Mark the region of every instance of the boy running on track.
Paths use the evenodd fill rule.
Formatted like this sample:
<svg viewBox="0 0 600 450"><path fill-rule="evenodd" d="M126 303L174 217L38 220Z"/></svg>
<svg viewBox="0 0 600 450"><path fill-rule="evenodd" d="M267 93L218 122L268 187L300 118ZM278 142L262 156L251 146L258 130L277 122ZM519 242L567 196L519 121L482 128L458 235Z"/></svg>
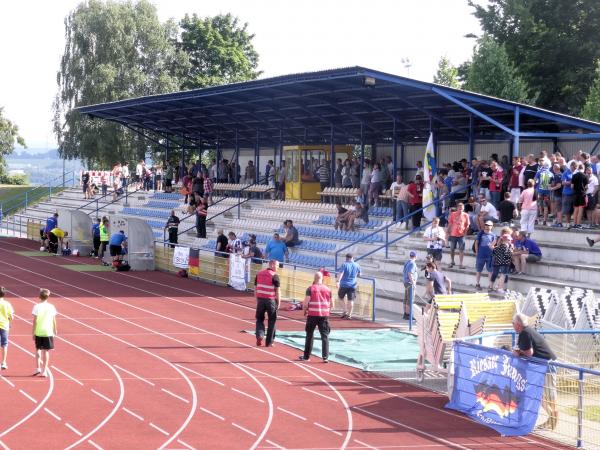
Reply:
<svg viewBox="0 0 600 450"><path fill-rule="evenodd" d="M50 350L54 349L54 337L57 333L56 316L56 310L54 306L46 300L50 297L50 290L41 288L39 296L40 302L34 306L32 313L34 315L32 333L36 348L36 370L34 375L41 375L43 378L49 376L49 370Z"/></svg>

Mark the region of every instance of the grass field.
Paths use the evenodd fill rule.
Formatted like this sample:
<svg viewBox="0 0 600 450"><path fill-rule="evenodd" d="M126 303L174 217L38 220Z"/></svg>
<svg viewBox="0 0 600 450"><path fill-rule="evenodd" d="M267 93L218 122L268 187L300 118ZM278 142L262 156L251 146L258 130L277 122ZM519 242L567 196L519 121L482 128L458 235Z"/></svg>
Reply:
<svg viewBox="0 0 600 450"><path fill-rule="evenodd" d="M24 186L0 185L0 203L2 207L3 214L15 212L12 209L22 207L25 199L24 194L29 191L28 196L28 204L35 203L43 199L48 197L48 188L46 187ZM53 194L60 192L63 188L53 188L52 191Z"/></svg>

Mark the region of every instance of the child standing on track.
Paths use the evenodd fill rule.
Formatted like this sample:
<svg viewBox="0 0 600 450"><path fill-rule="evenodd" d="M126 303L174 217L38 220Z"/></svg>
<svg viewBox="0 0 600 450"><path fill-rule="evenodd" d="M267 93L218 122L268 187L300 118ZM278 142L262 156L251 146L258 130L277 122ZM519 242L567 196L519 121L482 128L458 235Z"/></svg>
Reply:
<svg viewBox="0 0 600 450"><path fill-rule="evenodd" d="M41 289L39 296L40 302L34 306L32 313L33 315L33 334L36 350L36 370L34 374L49 377L49 364L50 356L49 351L54 349L54 337L57 333L56 318L56 310L53 304L47 301L51 292L47 289Z"/></svg>
<svg viewBox="0 0 600 450"><path fill-rule="evenodd" d="M0 368L3 370L7 369L7 354L8 338L10 323L13 319L14 315L14 311L12 306L9 302L5 300L5 288L0 285L0 343L1 363Z"/></svg>

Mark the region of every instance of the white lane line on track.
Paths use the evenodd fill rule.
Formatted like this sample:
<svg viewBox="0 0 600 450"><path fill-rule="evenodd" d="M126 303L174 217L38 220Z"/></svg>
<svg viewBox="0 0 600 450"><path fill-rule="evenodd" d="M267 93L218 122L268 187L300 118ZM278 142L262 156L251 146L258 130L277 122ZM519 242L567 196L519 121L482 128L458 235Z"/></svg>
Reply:
<svg viewBox="0 0 600 450"><path fill-rule="evenodd" d="M192 373L200 377L210 381L217 384L221 386L225 386L225 384L219 381L194 370L186 367L180 364L175 364L175 365Z"/></svg>
<svg viewBox="0 0 600 450"><path fill-rule="evenodd" d="M223 421L225 421L225 418L203 407L200 407L199 409L208 414Z"/></svg>
<svg viewBox="0 0 600 450"><path fill-rule="evenodd" d="M302 387L302 389L314 394L320 396L329 400L337 402L339 400L321 393L305 387Z"/></svg>
<svg viewBox="0 0 600 450"><path fill-rule="evenodd" d="M102 447L97 444L93 441L92 440L88 440L87 442L94 447L99 450L103 450Z"/></svg>
<svg viewBox="0 0 600 450"><path fill-rule="evenodd" d="M50 415L57 420L60 421L62 420L59 416L47 408L45 406L44 410Z"/></svg>
<svg viewBox="0 0 600 450"><path fill-rule="evenodd" d="M74 427L68 423L64 423L66 424L64 425L72 431L79 436L80 436L84 435L78 430Z"/></svg>
<svg viewBox="0 0 600 450"><path fill-rule="evenodd" d="M183 441L179 439L178 438L177 442L185 447L190 450L196 450L195 448Z"/></svg>
<svg viewBox="0 0 600 450"><path fill-rule="evenodd" d="M372 412L360 407L354 406L351 408L376 418L398 426L405 428L414 432L422 435L434 440L445 444L450 447L457 448L464 450L469 450L469 448L434 435L430 433L418 429L381 415Z"/></svg>
<svg viewBox="0 0 600 450"><path fill-rule="evenodd" d="M374 450L378 450L378 447L375 447L367 444L363 442L356 439L354 439L354 442L367 448ZM423 447L423 445L418 446L421 447Z"/></svg>
<svg viewBox="0 0 600 450"><path fill-rule="evenodd" d="M144 418L141 416L137 414L125 407L122 407L123 411L124 411L137 419L141 421L144 421Z"/></svg>
<svg viewBox="0 0 600 450"><path fill-rule="evenodd" d="M35 399L31 396L21 389L19 389L19 392L31 401L36 404L38 403L36 399Z"/></svg>
<svg viewBox="0 0 600 450"><path fill-rule="evenodd" d="M164 388L161 388L161 392L162 391L175 398L179 399L179 400L189 404L189 400L186 399Z"/></svg>
<svg viewBox="0 0 600 450"><path fill-rule="evenodd" d="M161 428L151 422L149 422L149 426L155 429L161 433L168 436L169 434L168 432Z"/></svg>
<svg viewBox="0 0 600 450"><path fill-rule="evenodd" d="M342 436L342 433L340 432L317 422L313 422L316 426L328 431L329 431L337 435Z"/></svg>
<svg viewBox="0 0 600 450"><path fill-rule="evenodd" d="M147 379L144 378L134 373L115 364L114 363L114 367L121 371L130 375L149 385L154 386L155 386L155 384Z"/></svg>
<svg viewBox="0 0 600 450"><path fill-rule="evenodd" d="M289 385L293 384L289 381L275 376L246 365L239 363L237 363L241 366L253 371L262 375L276 380L288 385Z"/></svg>
<svg viewBox="0 0 600 450"><path fill-rule="evenodd" d="M233 422L231 422L232 425L237 428L253 436L257 436L255 435L257 434L245 428L244 427Z"/></svg>
<svg viewBox="0 0 600 450"><path fill-rule="evenodd" d="M114 404L114 401L108 397L99 392L94 389L90 389L92 390L90 391L99 397L112 404Z"/></svg>
<svg viewBox="0 0 600 450"><path fill-rule="evenodd" d="M231 390L232 390L240 394L259 402L264 403L264 400L254 396L245 392L232 387Z"/></svg>
<svg viewBox="0 0 600 450"><path fill-rule="evenodd" d="M8 446L1 441L0 442L0 447L5 450L10 450Z"/></svg>
<svg viewBox="0 0 600 450"><path fill-rule="evenodd" d="M2 376L1 378L0 376L0 380L1 379L11 386L11 387L15 388L15 384L11 382L8 378Z"/></svg>
<svg viewBox="0 0 600 450"><path fill-rule="evenodd" d="M63 375L81 386L85 385L79 380L70 375L57 367L53 365L52 364L52 369L55 370Z"/></svg>
<svg viewBox="0 0 600 450"><path fill-rule="evenodd" d="M274 447L280 449L285 450L285 447L282 446L270 440L265 440L265 442Z"/></svg>
<svg viewBox="0 0 600 450"><path fill-rule="evenodd" d="M277 409L285 413L295 417L304 421L308 420L304 417L295 413L280 407L277 407Z"/></svg>

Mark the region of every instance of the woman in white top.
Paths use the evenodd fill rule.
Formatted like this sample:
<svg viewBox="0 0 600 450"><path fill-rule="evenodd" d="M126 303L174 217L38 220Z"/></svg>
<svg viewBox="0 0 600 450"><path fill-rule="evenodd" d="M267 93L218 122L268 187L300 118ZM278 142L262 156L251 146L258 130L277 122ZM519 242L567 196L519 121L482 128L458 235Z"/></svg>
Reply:
<svg viewBox="0 0 600 450"><path fill-rule="evenodd" d="M535 221L537 216L537 200L535 197L535 180L531 179L527 181L527 187L521 194L519 198L519 202L521 205L521 231L530 234L534 232Z"/></svg>
<svg viewBox="0 0 600 450"><path fill-rule="evenodd" d="M379 198L378 197L381 190L381 183L382 181L379 162L373 165L373 169L371 173L370 185L369 196L372 205L378 205Z"/></svg>
<svg viewBox="0 0 600 450"><path fill-rule="evenodd" d="M593 218L593 214L595 209L598 202L598 193L599 181L597 176L593 174L592 167L585 168L585 173L588 178L588 183L586 191L587 203L586 212L588 220L590 225L594 225Z"/></svg>

